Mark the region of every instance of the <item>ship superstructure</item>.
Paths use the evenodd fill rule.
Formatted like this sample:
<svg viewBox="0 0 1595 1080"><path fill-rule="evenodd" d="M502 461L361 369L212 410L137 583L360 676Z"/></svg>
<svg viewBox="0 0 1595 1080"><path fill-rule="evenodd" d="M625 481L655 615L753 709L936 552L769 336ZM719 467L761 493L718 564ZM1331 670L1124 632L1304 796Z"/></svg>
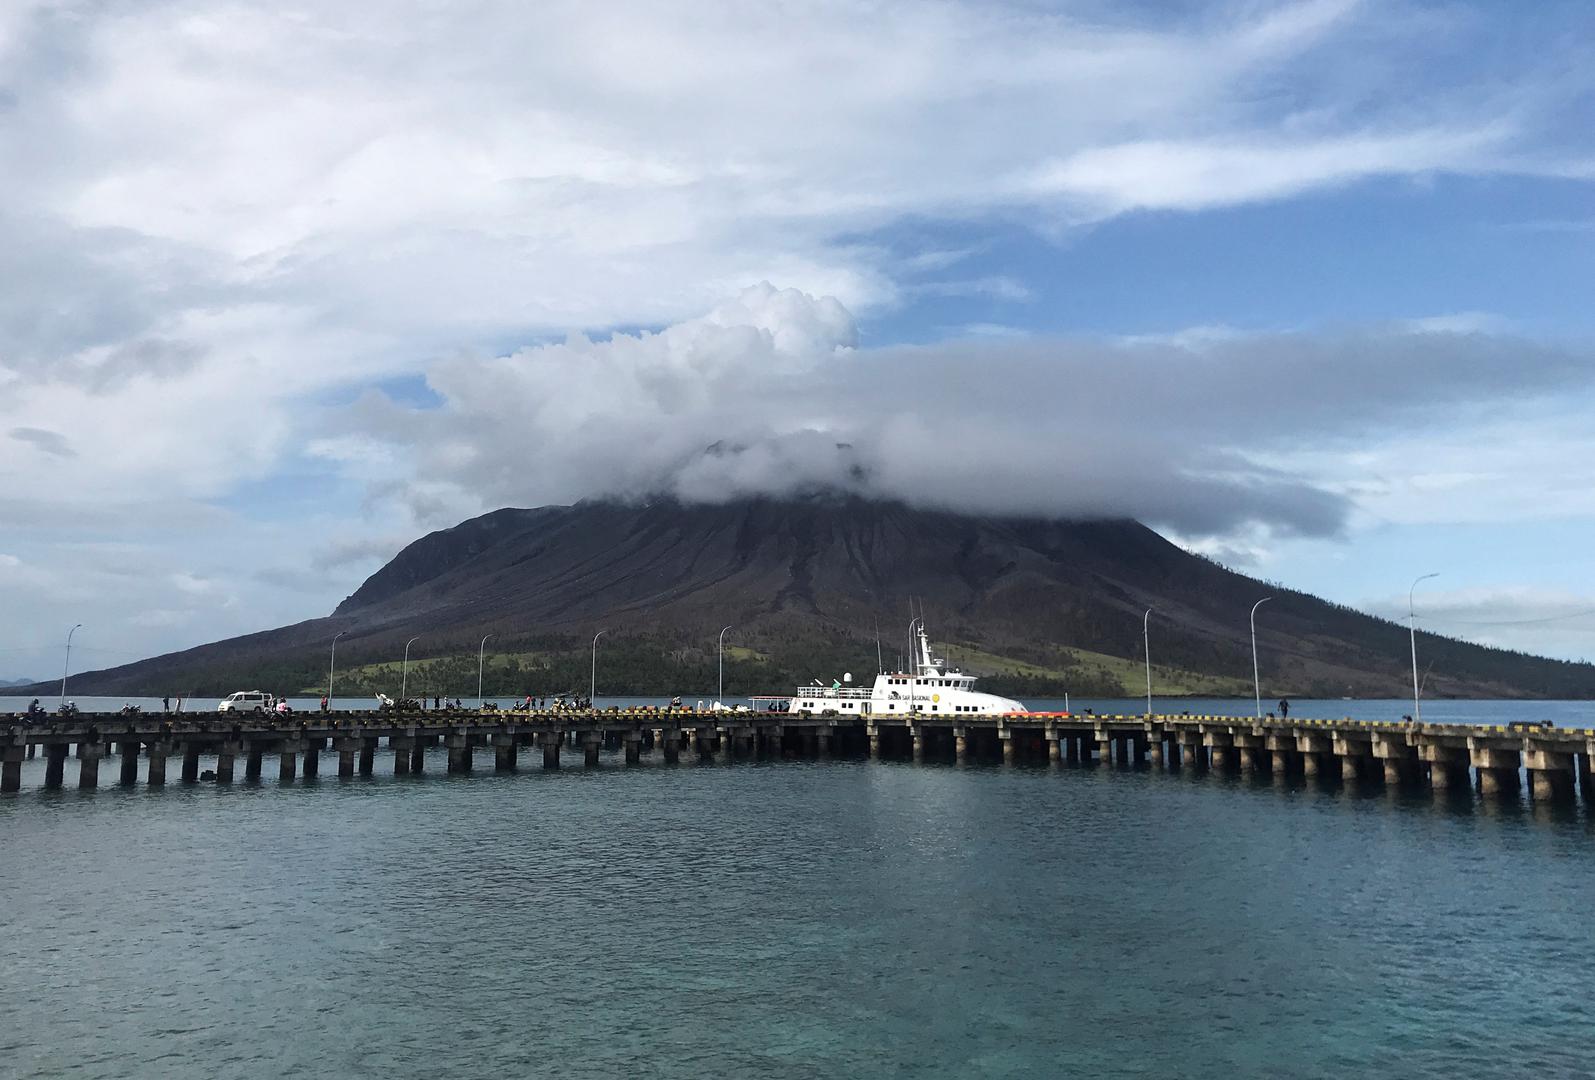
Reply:
<svg viewBox="0 0 1595 1080"><path fill-rule="evenodd" d="M786 708L793 713L818 715L830 712L840 716L901 715L921 714L938 716L991 715L1028 712L1025 706L1016 700L974 690L977 677L949 667L946 659L935 656L923 623L916 618L910 627L914 656L910 671L880 672L871 687L854 686L850 672L827 686L818 680L787 695L754 698L756 704L787 702Z"/></svg>

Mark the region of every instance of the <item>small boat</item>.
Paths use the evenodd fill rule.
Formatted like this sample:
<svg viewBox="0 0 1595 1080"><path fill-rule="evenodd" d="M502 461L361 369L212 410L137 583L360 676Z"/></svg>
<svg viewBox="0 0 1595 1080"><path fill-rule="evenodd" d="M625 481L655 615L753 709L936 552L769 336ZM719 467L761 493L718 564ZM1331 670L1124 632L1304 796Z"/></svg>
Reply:
<svg viewBox="0 0 1595 1080"><path fill-rule="evenodd" d="M923 623L916 618L909 627L915 655L912 671L880 672L870 688L854 686L851 672L827 686L819 680L788 695L763 695L754 697L755 707L801 715L878 716L916 715L951 716L981 715L987 716L1029 712L1019 701L973 690L977 677L948 666L946 659L935 657Z"/></svg>

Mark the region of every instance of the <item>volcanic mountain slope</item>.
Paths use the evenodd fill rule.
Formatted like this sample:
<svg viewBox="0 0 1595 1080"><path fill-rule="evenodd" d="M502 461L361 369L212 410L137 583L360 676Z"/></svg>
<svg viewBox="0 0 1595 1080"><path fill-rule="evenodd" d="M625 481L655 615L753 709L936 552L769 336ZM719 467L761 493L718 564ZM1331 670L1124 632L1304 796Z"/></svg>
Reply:
<svg viewBox="0 0 1595 1080"><path fill-rule="evenodd" d="M933 638L969 658L968 669L1068 672L1081 649L1123 658L1140 658L1143 611L1152 607L1153 656L1158 664L1251 684L1247 610L1258 597L1274 595L1258 633L1271 687L1294 695L1399 695L1410 691L1406 628L1244 577L1187 552L1133 521L1070 522L976 518L861 500L819 499L716 505L582 503L575 506L501 510L422 537L374 574L329 617L74 678L79 692L129 693L182 685L219 693L256 671L314 686L333 635L341 631L340 665L393 660L408 637L421 637L412 656L472 655L482 634L494 634L496 650L535 649L547 655L586 656L587 638L604 626L612 639L699 664L721 626L735 625L735 640L775 661L768 674L785 678L818 656L858 659L857 667L872 671L878 633L888 663L899 654L912 603L925 612ZM1423 634L1428 693L1491 696L1595 697L1595 667L1524 656Z"/></svg>

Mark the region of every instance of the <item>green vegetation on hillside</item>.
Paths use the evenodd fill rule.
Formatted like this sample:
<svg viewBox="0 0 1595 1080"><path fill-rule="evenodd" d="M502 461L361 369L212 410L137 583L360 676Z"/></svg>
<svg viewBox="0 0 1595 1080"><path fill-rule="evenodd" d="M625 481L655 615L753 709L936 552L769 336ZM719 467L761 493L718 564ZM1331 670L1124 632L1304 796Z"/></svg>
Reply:
<svg viewBox="0 0 1595 1080"><path fill-rule="evenodd" d="M1026 650L1024 657L997 654L963 642L944 650L951 665L981 676L980 689L1018 697L1085 696L1135 696L1144 691L1144 668L1139 660L1065 647ZM713 696L718 680L717 658L713 648L683 647L648 638L620 637L599 642L597 688L600 695L623 694ZM824 643L765 651L729 644L725 650L725 691L729 696L783 692L816 679L827 682L847 671L864 681L876 673L875 648L840 637ZM543 638L525 647L491 651L482 659L483 696L502 699L588 692L592 660L589 642ZM474 653L412 658L406 680L400 660L354 663L336 673L338 696L399 695L402 682L411 696L475 698L478 684L478 659ZM1250 693L1250 684L1238 679L1206 675L1171 666L1153 664L1154 692L1166 696L1229 696ZM264 665L243 677L238 686L205 688L219 694L248 684L314 696L326 691L326 672L274 670Z"/></svg>

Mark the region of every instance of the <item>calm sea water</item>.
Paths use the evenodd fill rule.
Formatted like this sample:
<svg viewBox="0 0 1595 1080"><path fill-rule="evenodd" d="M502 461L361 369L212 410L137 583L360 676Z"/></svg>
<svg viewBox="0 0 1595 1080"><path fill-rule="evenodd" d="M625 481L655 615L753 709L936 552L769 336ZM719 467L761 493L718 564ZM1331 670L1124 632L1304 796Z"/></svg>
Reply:
<svg viewBox="0 0 1595 1080"><path fill-rule="evenodd" d="M386 753L373 779L119 789L108 767L100 791L39 791L31 770L23 793L0 800L0 1075L27 1077L590 1077L1589 1076L1595 1016L1588 962L1595 886L1595 829L1585 812L1229 779L1115 770L790 761L625 768L607 753L601 768L495 775L484 753L475 776L392 777Z"/></svg>

